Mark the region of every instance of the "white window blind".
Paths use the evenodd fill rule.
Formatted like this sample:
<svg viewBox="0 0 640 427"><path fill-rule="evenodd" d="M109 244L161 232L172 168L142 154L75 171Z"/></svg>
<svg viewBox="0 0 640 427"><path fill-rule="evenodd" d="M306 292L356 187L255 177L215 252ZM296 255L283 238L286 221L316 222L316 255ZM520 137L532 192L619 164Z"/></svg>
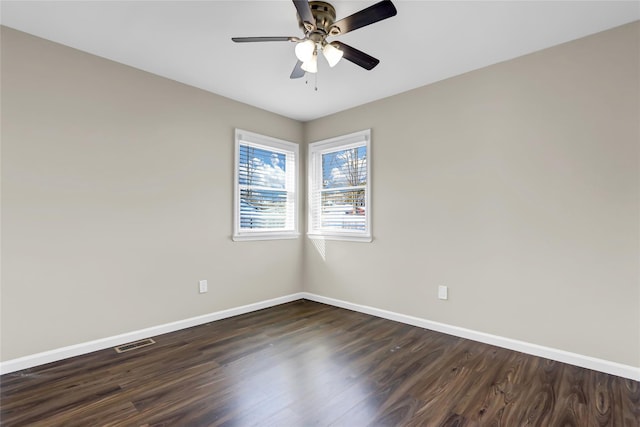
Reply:
<svg viewBox="0 0 640 427"><path fill-rule="evenodd" d="M352 134L310 144L309 151L309 235L337 239L364 241L371 241L370 184L370 129Z"/></svg>
<svg viewBox="0 0 640 427"><path fill-rule="evenodd" d="M293 238L297 236L297 169L298 145L293 143L236 129L234 236L234 240Z"/></svg>

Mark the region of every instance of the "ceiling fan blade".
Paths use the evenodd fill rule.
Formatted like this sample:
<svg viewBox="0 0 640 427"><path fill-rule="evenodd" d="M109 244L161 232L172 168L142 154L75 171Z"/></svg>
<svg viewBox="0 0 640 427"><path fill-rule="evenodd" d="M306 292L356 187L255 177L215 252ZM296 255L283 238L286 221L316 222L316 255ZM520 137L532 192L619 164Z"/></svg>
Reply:
<svg viewBox="0 0 640 427"><path fill-rule="evenodd" d="M302 61L298 61L295 66L290 76L291 79L297 79L302 77L305 75L305 71L301 68L303 63Z"/></svg>
<svg viewBox="0 0 640 427"><path fill-rule="evenodd" d="M264 42L285 41L299 41L300 39L296 37L233 37L231 40L237 43L252 42Z"/></svg>
<svg viewBox="0 0 640 427"><path fill-rule="evenodd" d="M332 26L332 28L336 27L340 29L340 34L343 34L391 17L395 16L397 12L396 8L390 0L384 0L371 6L353 14L336 22Z"/></svg>
<svg viewBox="0 0 640 427"><path fill-rule="evenodd" d="M380 61L377 59L361 51L343 43L338 41L331 42L331 44L343 52L343 58L367 70L370 70L377 66Z"/></svg>
<svg viewBox="0 0 640 427"><path fill-rule="evenodd" d="M303 22L306 22L310 24L315 28L315 20L311 11L311 8L307 0L293 0L293 2L299 15Z"/></svg>

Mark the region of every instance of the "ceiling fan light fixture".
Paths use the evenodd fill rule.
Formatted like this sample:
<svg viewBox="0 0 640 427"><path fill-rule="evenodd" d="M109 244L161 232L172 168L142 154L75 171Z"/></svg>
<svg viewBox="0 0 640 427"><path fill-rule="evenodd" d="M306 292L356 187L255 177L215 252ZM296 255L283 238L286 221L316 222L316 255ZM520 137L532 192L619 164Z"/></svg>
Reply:
<svg viewBox="0 0 640 427"><path fill-rule="evenodd" d="M309 39L307 39L296 44L295 48L295 52L296 56L299 60L303 62L307 62L311 60L314 54L316 47L315 42Z"/></svg>
<svg viewBox="0 0 640 427"><path fill-rule="evenodd" d="M317 54L314 52L312 55L311 59L310 59L302 64L301 68L305 71L311 73L317 73L318 70L317 65Z"/></svg>
<svg viewBox="0 0 640 427"><path fill-rule="evenodd" d="M343 56L343 52L331 44L328 43L323 46L323 54L330 66L330 67L334 67L340 60Z"/></svg>

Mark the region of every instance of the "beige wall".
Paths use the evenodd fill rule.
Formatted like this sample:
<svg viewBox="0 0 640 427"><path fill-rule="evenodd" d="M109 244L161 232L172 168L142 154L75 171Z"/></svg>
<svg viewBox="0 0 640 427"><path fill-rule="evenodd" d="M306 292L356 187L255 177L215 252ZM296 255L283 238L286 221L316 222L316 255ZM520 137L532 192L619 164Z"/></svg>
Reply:
<svg viewBox="0 0 640 427"><path fill-rule="evenodd" d="M309 292L634 366L640 366L639 187L639 24L635 23L467 74L308 123L305 140L313 141L372 127L372 215L374 243L326 242L324 260L310 242L306 244L305 285ZM450 300L437 300L437 285L449 285Z"/></svg>
<svg viewBox="0 0 640 427"><path fill-rule="evenodd" d="M640 367L639 84L639 27L637 23L448 80L318 120L303 124L171 81L5 28L2 32L2 218L1 361L305 290L326 296ZM373 243L325 242L325 260L307 239L266 242L231 242L232 156L234 126L296 142L313 141L372 127ZM435 290L440 283L450 287L450 301L438 301ZM197 294L197 280L209 279L210 293Z"/></svg>
<svg viewBox="0 0 640 427"><path fill-rule="evenodd" d="M2 360L10 359L294 293L301 290L301 239L266 242L231 242L232 220L233 135L236 127L301 143L303 124L234 101L2 27L2 283L1 318ZM198 294L198 279L209 279L209 294Z"/></svg>

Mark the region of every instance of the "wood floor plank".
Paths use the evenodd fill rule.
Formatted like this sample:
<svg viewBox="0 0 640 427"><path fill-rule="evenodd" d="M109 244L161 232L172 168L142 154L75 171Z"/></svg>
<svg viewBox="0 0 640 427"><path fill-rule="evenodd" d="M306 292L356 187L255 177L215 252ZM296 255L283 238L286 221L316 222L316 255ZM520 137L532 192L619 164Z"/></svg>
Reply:
<svg viewBox="0 0 640 427"><path fill-rule="evenodd" d="M619 400L621 408L621 424L625 426L640 426L640 382L630 380L621 378L616 378L620 388L620 396Z"/></svg>
<svg viewBox="0 0 640 427"><path fill-rule="evenodd" d="M267 426L403 426L412 427L435 426L605 426L640 427L640 383L633 381L334 307L302 300L155 337L156 344L121 354L109 349L6 375L0 377L0 425L5 426Z"/></svg>

